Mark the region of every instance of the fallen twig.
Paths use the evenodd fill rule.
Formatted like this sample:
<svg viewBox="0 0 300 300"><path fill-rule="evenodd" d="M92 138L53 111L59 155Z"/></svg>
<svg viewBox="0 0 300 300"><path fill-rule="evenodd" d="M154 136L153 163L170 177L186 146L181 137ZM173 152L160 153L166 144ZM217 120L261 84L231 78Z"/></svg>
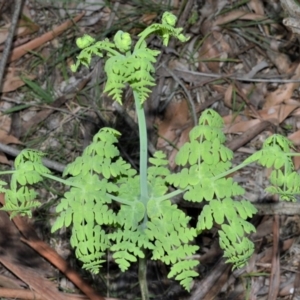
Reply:
<svg viewBox="0 0 300 300"><path fill-rule="evenodd" d="M9 61L11 62L18 59L30 51L51 40L62 33L69 28L76 22L77 22L84 16L85 12L83 12L75 17L71 20L69 20L58 26L53 29L52 31L48 32L41 36L23 45L16 48L12 51L12 56L11 56Z"/></svg>
<svg viewBox="0 0 300 300"><path fill-rule="evenodd" d="M2 89L2 83L4 75L5 67L7 63L10 52L11 47L15 31L17 26L20 13L22 6L22 0L15 0L15 7L12 19L11 25L5 44L1 59L0 68L0 92Z"/></svg>

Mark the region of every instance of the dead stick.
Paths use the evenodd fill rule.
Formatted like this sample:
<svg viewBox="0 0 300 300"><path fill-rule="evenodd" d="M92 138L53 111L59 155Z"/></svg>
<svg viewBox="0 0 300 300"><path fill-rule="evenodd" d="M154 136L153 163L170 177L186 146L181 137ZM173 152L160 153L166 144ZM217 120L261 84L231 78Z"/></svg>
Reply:
<svg viewBox="0 0 300 300"><path fill-rule="evenodd" d="M23 2L22 0L16 0L15 3L15 7L12 19L10 30L7 37L5 44L4 51L3 50L0 66L0 90L2 90L2 85L6 64L8 60L12 43L14 35L17 25L19 17Z"/></svg>
<svg viewBox="0 0 300 300"><path fill-rule="evenodd" d="M10 59L10 62L14 61L23 56L30 51L51 40L62 33L76 22L78 21L84 16L85 12L83 12L75 17L71 20L69 20L62 24L56 27L51 31L46 33L40 37L37 38L21 46L16 48L12 51L12 55Z"/></svg>

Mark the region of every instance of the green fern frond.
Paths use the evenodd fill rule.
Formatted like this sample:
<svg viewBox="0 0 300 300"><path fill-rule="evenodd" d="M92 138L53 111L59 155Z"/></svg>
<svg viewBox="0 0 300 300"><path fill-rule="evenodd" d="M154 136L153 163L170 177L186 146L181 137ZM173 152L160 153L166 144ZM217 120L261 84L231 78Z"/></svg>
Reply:
<svg viewBox="0 0 300 300"><path fill-rule="evenodd" d="M152 252L152 259L159 259L168 265L172 265L171 271L167 277L172 277L178 274L175 278L177 280L188 290L194 277L198 275L193 269L198 262L185 259L194 255L199 248L198 246L190 244L194 239L197 234L195 229L190 227L189 226L190 217L187 216L168 200L162 201L152 199L148 201L147 209L147 213L151 221L147 221L147 228L145 232L150 241L153 241L154 245Z"/></svg>
<svg viewBox="0 0 300 300"><path fill-rule="evenodd" d="M83 268L88 270L96 274L98 273L102 263L106 261L100 258L105 254L105 251L110 247L110 243L107 234L102 230L100 226L95 226L91 223L85 224L74 224L72 231L72 235L70 240L71 246L75 248L75 252L77 257L84 263Z"/></svg>
<svg viewBox="0 0 300 300"><path fill-rule="evenodd" d="M39 182L43 180L43 179L39 172L32 170L32 163L30 162L26 162L20 166L13 175L18 183L22 185L30 184L31 185ZM28 169L25 168L29 167L28 168Z"/></svg>
<svg viewBox="0 0 300 300"><path fill-rule="evenodd" d="M117 177L121 175L129 175L131 176L135 174L130 165L123 160L123 159L119 157L119 151L114 144L118 141L116 137L119 135L119 132L114 130L108 130L108 128L102 128L99 133L94 136L93 141L83 152L82 156L77 157L75 161L67 166L64 171L63 176L69 175L76 176L80 175L83 176L87 175L87 173L94 172L98 174L102 174L104 178L108 179L112 177ZM112 185L109 190L111 191L116 190ZM119 158L115 161L114 160L115 158Z"/></svg>
<svg viewBox="0 0 300 300"><path fill-rule="evenodd" d="M209 127L213 127L217 128L222 129L224 125L224 122L222 118L215 110L211 109L206 109L201 115L199 119L199 125L208 125ZM223 142L221 138L221 142ZM221 136L223 136L222 134Z"/></svg>
<svg viewBox="0 0 300 300"><path fill-rule="evenodd" d="M97 202L94 208L94 211L98 212L96 213L95 214L95 222L99 225L112 225L116 223L117 222L117 218L116 214L108 205Z"/></svg>
<svg viewBox="0 0 300 300"><path fill-rule="evenodd" d="M131 263L131 262L136 261L136 257L144 258L144 252L141 250L144 248L149 249L153 249L153 245L140 227L133 230L121 229L121 228L112 233L108 235L110 239L115 243L111 246L110 250L114 252L113 256L118 264L121 270L123 271L127 270Z"/></svg>
<svg viewBox="0 0 300 300"><path fill-rule="evenodd" d="M100 141L102 141L106 142L110 144L114 144L118 142L118 140L117 138L121 136L121 133L118 131L112 128L108 127L102 127L99 132L94 135L93 139L93 143Z"/></svg>
<svg viewBox="0 0 300 300"><path fill-rule="evenodd" d="M121 104L123 102L121 101L122 91L128 82L132 89L138 93L142 102L144 102L149 95L150 91L147 87L155 85L155 79L151 76L151 72L155 71L153 64L156 60L155 58L159 53L159 51L151 50L147 48L143 48L141 49L136 49L130 56L126 56L120 55L109 58L105 66L105 70L108 77L104 92L106 92L110 95L117 101Z"/></svg>
<svg viewBox="0 0 300 300"><path fill-rule="evenodd" d="M113 259L114 257L115 261L118 265L122 272L126 271L129 267L131 263L132 262L136 262L137 260L136 256L129 253L129 251L118 251L113 254Z"/></svg>
<svg viewBox="0 0 300 300"><path fill-rule="evenodd" d="M7 189L3 187L8 184L4 181L0 180L0 191L1 193L5 193L7 190Z"/></svg>
<svg viewBox="0 0 300 300"><path fill-rule="evenodd" d="M130 201L134 201L140 197L139 182L139 176L137 175L130 178L125 177L125 176L120 178L118 181L119 187L118 193L124 198Z"/></svg>
<svg viewBox="0 0 300 300"><path fill-rule="evenodd" d="M49 169L43 165L42 160L43 155L45 154L37 150L29 149L25 149L20 152L20 154L16 157L15 164L15 169L17 170L21 169L25 170L26 169L29 171L33 170L39 173L40 174L46 174L51 173Z"/></svg>
<svg viewBox="0 0 300 300"><path fill-rule="evenodd" d="M129 52L131 48L131 44L132 42L130 34L126 32L120 30L115 34L114 39L114 41L116 46L121 53L125 53Z"/></svg>
<svg viewBox="0 0 300 300"><path fill-rule="evenodd" d="M199 261L193 260L186 260L182 261L179 261L171 267L171 270L168 275L168 278L170 278L174 277L179 274L183 272L183 271L190 270L196 267L199 263ZM198 273L195 272L195 276L198 276Z"/></svg>
<svg viewBox="0 0 300 300"><path fill-rule="evenodd" d="M156 71L153 65L156 61L156 56L160 55L160 51L151 49L146 47L148 45L144 44L142 45L144 46L138 49L135 49L131 56L128 59L128 64L133 65L136 70L140 70L142 72L139 76L135 76L137 75L131 73L130 76L134 76L134 77L133 81L139 78L145 78L143 79L149 78L150 74ZM153 77L150 81L154 81Z"/></svg>
<svg viewBox="0 0 300 300"><path fill-rule="evenodd" d="M151 83L151 82L144 80L139 81L141 82L134 82L130 84L131 88L136 92L141 102L142 105L146 100L151 92L151 90L146 86L155 86L155 83Z"/></svg>
<svg viewBox="0 0 300 300"><path fill-rule="evenodd" d="M37 194L34 190L23 186L17 190L10 189L12 190L7 190L5 196L6 202L2 210L8 211L12 212L10 217L12 218L18 214L31 217L32 215L32 210L37 207L40 206L40 202L33 200L36 198Z"/></svg>
<svg viewBox="0 0 300 300"><path fill-rule="evenodd" d="M72 224L80 224L83 222L103 224L110 224L116 221L115 213L104 204L111 203L111 200L106 193L106 185L94 175L85 176L80 178L77 178L79 187L72 187L70 191L66 192L63 198L56 208L56 211L60 213L55 222L52 228L52 232L64 226L69 226L72 219ZM97 211L97 217L95 216Z"/></svg>
<svg viewBox="0 0 300 300"><path fill-rule="evenodd" d="M284 181L283 183L287 190L294 191L300 191L300 177L298 173L296 172L292 172L289 174L285 174L287 175L283 177Z"/></svg>
<svg viewBox="0 0 300 300"><path fill-rule="evenodd" d="M259 163L264 166L273 168L269 179L272 186L267 187L266 191L271 194L276 194L280 196L280 200L296 202L296 195L300 193L300 175L294 171L294 166L291 155L291 150L293 147L293 143L286 138L280 135L273 135L264 142L263 149L259 151L259 155L256 155Z"/></svg>
<svg viewBox="0 0 300 300"><path fill-rule="evenodd" d="M114 54L118 54L118 53L115 49L115 44L108 41L110 40L107 39L94 43L95 40L91 37L87 35L84 35L84 36L78 39L77 40L78 47L82 49L80 53L76 58L77 58L77 60L75 64L71 66L71 71L75 72L81 64L89 68L93 55L95 55L99 57L103 57L103 51L107 51L109 53Z"/></svg>
<svg viewBox="0 0 300 300"><path fill-rule="evenodd" d="M189 39L182 34L183 28L174 28L174 26L165 23L163 24L153 24L148 27L145 31L138 35L141 37L147 33L147 31L155 32L158 35L162 37L163 41L163 45L166 46L168 45L170 37L172 36L178 39L183 42L187 41Z"/></svg>
<svg viewBox="0 0 300 300"><path fill-rule="evenodd" d="M220 245L224 252L223 256L229 258L225 261L228 263L232 263L233 265L233 269L243 267L248 261L252 255L254 251L254 245L252 241L245 237L236 239L235 241L231 241L228 237L226 232L219 230L220 241Z"/></svg>
<svg viewBox="0 0 300 300"><path fill-rule="evenodd" d="M276 186L281 187L286 190L292 192L299 192L300 190L300 177L298 173L296 172L286 173L288 172L283 172L280 170L273 170L270 176L270 183Z"/></svg>
<svg viewBox="0 0 300 300"><path fill-rule="evenodd" d="M196 237L196 230L189 227L189 223L190 217L186 216L182 211L178 209L176 205L172 205L169 200L159 201L152 199L148 201L147 210L147 214L151 220L147 224L146 234L150 240L155 240L155 249L153 249L153 259L161 259L162 261L167 260L171 257L181 259L187 256L187 251L191 251L188 255L193 255L198 248L198 246L186 245ZM172 250L176 252L176 255L172 257ZM179 249L177 253L175 248ZM180 248L182 244L184 248Z"/></svg>
<svg viewBox="0 0 300 300"><path fill-rule="evenodd" d="M45 155L40 151L31 149L25 149L20 152L20 154L16 157L15 162L15 166L16 168L21 164L27 161L37 162L41 162L41 158Z"/></svg>
<svg viewBox="0 0 300 300"><path fill-rule="evenodd" d="M169 272L168 277L169 278L175 277L176 280L180 281L180 284L188 291L190 290L193 279L195 277L200 276L197 272L193 270L199 263L198 261L194 260L183 260L185 261L180 261L176 263L171 267L171 271Z"/></svg>
<svg viewBox="0 0 300 300"><path fill-rule="evenodd" d="M107 75L107 82L105 86L104 92L113 97L113 99L122 104L122 94L127 82L127 78L126 74L128 70L126 68L128 64L127 65L128 58L122 55L117 55L119 56L114 56L109 58L106 63L105 67L105 71Z"/></svg>
<svg viewBox="0 0 300 300"><path fill-rule="evenodd" d="M226 224L221 225L222 230L219 230L220 240L220 245L224 252L224 256L230 258L226 261L234 263L234 267L240 267L245 264L250 257L254 251L254 245L249 239L245 237L245 232L249 233L251 232L255 232L255 228L253 225L239 217L230 220L230 225Z"/></svg>
<svg viewBox="0 0 300 300"><path fill-rule="evenodd" d="M223 121L221 117L215 112L211 110L208 110L203 113L199 120L199 124L192 129L189 135L190 137L190 142L185 143L180 149L175 160L177 165L185 166L190 165L192 166L198 164L198 178L218 175L228 170L231 166L231 161L233 157L233 152L222 144L225 142L225 136L222 131Z"/></svg>
<svg viewBox="0 0 300 300"><path fill-rule="evenodd" d="M116 219L119 224L124 226L125 229L136 229L138 226L140 221L143 220L145 213L145 207L143 203L137 200L133 202L131 206L125 205L123 204L120 209L117 215Z"/></svg>
<svg viewBox="0 0 300 300"><path fill-rule="evenodd" d="M245 220L248 218L254 217L253 216L256 212L257 214L257 209L249 201L242 199L244 200L238 201L233 201L233 200L229 198L230 199L226 198L228 199L224 199L225 205L228 206L228 204L234 206L236 210L238 215L243 219ZM229 199L230 203L226 203L225 200L228 201ZM228 218L228 215L227 216Z"/></svg>
<svg viewBox="0 0 300 300"><path fill-rule="evenodd" d="M157 199L150 199L147 204L147 214L150 219L156 218L161 216L165 213L171 213L175 208L176 210L177 206L172 204L170 200L160 201L155 200Z"/></svg>
<svg viewBox="0 0 300 300"><path fill-rule="evenodd" d="M86 148L83 153L83 155L87 157L92 156L96 156L99 158L105 157L111 159L119 156L119 152L116 146L114 146L111 142L99 140L100 141L94 141L88 146Z"/></svg>
<svg viewBox="0 0 300 300"><path fill-rule="evenodd" d="M266 139L263 144L263 149L271 147L272 148L275 146L279 146L281 151L287 153L289 153L291 148L293 148L293 143L287 138L283 136L278 134L274 134Z"/></svg>
<svg viewBox="0 0 300 300"><path fill-rule="evenodd" d="M206 204L203 208L201 213L198 218L197 229L200 231L202 231L206 229L209 230L212 228L214 219L213 218L211 206L208 204Z"/></svg>
<svg viewBox="0 0 300 300"><path fill-rule="evenodd" d="M176 187L179 187L180 189L184 189L190 185L197 185L200 181L201 179L197 171L197 166L194 166L190 168L182 168L180 172L167 175L167 182L168 182Z"/></svg>
<svg viewBox="0 0 300 300"><path fill-rule="evenodd" d="M154 166L156 167L167 166L168 164L168 160L166 154L162 151L156 151L153 156L149 158L149 162ZM157 175L158 175L162 174L158 172ZM150 172L148 173L152 173L152 174L154 173Z"/></svg>
<svg viewBox="0 0 300 300"><path fill-rule="evenodd" d="M265 148L261 150L262 152L260 157L258 161L261 165L266 167L269 168L273 166L277 169L282 168L280 167L285 166L287 172L288 172L294 169L293 164L291 157L287 156L285 152L284 153L278 145L275 145L272 147Z"/></svg>

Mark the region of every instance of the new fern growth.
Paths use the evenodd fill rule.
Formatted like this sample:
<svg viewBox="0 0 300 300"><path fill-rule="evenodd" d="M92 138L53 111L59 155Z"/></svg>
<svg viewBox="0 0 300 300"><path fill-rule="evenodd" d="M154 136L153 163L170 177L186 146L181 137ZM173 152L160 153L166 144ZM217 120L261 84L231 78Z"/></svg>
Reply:
<svg viewBox="0 0 300 300"><path fill-rule="evenodd" d="M93 55L102 57L107 56L105 67L107 82L104 91L121 104L123 88L128 85L133 89L139 124L140 142L140 172L138 173L122 158L116 145L120 133L110 128L102 128L94 137L92 142L74 162L68 165L63 174L66 179L55 177L42 164L42 154L32 150L24 150L15 160L15 170L5 172L12 174L9 190L4 188L5 183L0 181L0 189L6 196L5 210L11 211L13 216L17 213L30 216L32 210L40 204L35 200L36 194L32 186L45 177L60 181L70 187L56 209L59 215L52 228L52 232L63 227L72 226L71 244L75 249L76 255L83 263L83 268L97 274L103 262L107 250L112 251L114 259L122 271L127 270L131 263L145 260L146 253L150 251L152 260L159 260L170 266L169 277L178 280L185 289L189 290L193 280L198 274L196 270L198 263L193 257L200 248L194 244L195 237L216 224L220 225L219 235L220 245L228 262L232 263L234 267L241 267L245 264L254 251L254 245L246 235L255 231L254 226L247 221L257 210L247 199L235 200L244 194L244 190L227 175L255 161L273 170L270 179L271 185L266 191L275 194L279 194L283 200L294 201L296 194L300 193L300 178L294 169L291 157L291 143L285 138L276 134L265 141L263 149L254 154L239 166L232 168L231 163L234 153L224 145L225 138L222 118L213 110L209 109L202 113L198 125L193 128L189 134L190 140L179 151L175 161L182 169L177 173L170 173L166 156L161 150L148 159L147 152L147 132L143 104L146 100L155 81L153 77L155 61L159 51L148 49L145 39L151 34L155 33L162 37L165 46L172 36L183 42L187 40L180 28L175 28L176 17L170 13L164 13L161 24L153 24L143 31L133 49L130 34L120 31L116 33L113 43L108 40L98 41L87 35L77 40L78 47L82 49L72 70L75 71L80 65L89 66ZM172 203L172 198L180 193L186 201L205 203L195 228L191 226L189 216L176 205ZM171 186L176 190L169 192Z"/></svg>

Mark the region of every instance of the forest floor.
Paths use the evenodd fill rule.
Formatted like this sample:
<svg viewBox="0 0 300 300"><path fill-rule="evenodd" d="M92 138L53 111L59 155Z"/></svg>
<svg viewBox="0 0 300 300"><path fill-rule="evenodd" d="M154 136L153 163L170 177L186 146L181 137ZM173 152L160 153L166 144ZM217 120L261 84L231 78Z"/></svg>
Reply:
<svg viewBox="0 0 300 300"><path fill-rule="evenodd" d="M75 39L87 33L98 40L111 39L119 29L136 36L147 26L159 22L164 11L172 11L178 18L177 27L183 27L183 33L191 37L187 43L181 43L172 38L166 48L158 37L148 41L151 48L162 51L156 63L156 85L145 105L149 139L153 148L167 153L170 170L176 170L175 157L177 152L189 139L189 133L205 108L213 108L223 117L228 149L234 151L233 165L237 165L261 148L266 138L275 133L283 134L293 142L295 152L300 150L300 107L299 96L300 76L299 42L297 36L281 22L285 16L279 1L250 0L246 1L188 0L154 1L64 0L27 0L23 6L2 82L2 92L0 100L0 171L12 170L18 150L30 148L44 152L54 173L60 175L67 164L75 160L91 142L95 133L105 125L114 128L122 133L118 146L122 156L136 169L139 164L139 141L133 95L129 89L124 92L122 106L103 93L105 80L104 59L94 58L90 68L81 67L75 74L69 68L76 60L79 51ZM223 257L218 242L217 225L201 234L195 241L200 248L197 258L201 261L198 270L200 276L195 279L189 294L176 281L167 278L168 267L158 261L148 261L148 285L151 299L206 299L238 300L251 299L300 299L300 202L276 204L277 199L266 192L270 171L258 165L253 164L231 175L245 190L245 198L257 205L259 213L251 221L258 231L250 236L255 245L255 253L245 267L233 270ZM0 211L0 292L0 299L141 299L138 278L137 264L133 263L129 270L122 273L114 262L111 253L107 253L103 267L97 276L82 269L70 244L70 229L62 229L51 234L51 228L57 216L55 209L67 189L60 183L46 180L35 186L41 206L33 212L32 219L16 217L11 221L5 212ZM12 27L12 17L15 8L12 2L0 0L0 51L5 51L5 42ZM191 206L180 198L177 204L194 219L200 214L203 206ZM300 168L300 157L294 159L295 170ZM0 178L9 183L11 177L4 175ZM5 201L2 193L1 204Z"/></svg>

